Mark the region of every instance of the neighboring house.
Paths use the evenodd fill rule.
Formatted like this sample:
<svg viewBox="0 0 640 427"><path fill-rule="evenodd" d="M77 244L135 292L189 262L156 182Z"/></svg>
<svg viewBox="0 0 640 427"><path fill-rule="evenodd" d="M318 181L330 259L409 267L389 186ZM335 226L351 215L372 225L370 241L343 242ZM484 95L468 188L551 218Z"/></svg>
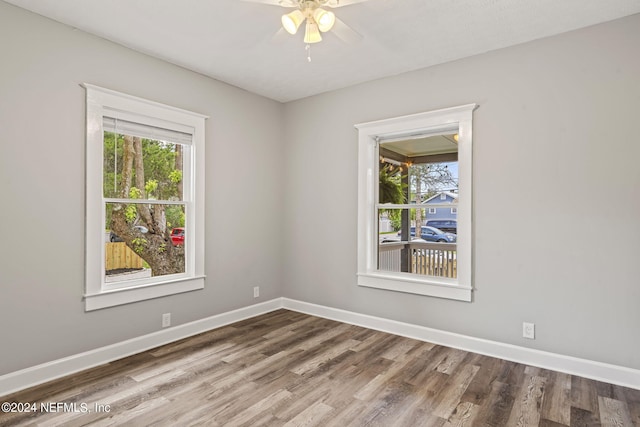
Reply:
<svg viewBox="0 0 640 427"><path fill-rule="evenodd" d="M452 192L444 191L445 192L440 192L421 203L425 206L426 220L437 219L457 219L457 210L458 194Z"/></svg>

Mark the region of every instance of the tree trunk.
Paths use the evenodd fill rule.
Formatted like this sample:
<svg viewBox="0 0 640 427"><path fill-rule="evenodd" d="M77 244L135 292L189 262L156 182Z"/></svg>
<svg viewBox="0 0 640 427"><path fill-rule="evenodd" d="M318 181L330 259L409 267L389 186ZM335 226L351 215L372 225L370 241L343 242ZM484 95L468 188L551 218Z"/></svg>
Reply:
<svg viewBox="0 0 640 427"><path fill-rule="evenodd" d="M140 137L132 137L133 141L134 154L134 165L136 173L135 176L135 186L140 190L142 199L146 199L145 188L145 178L143 156L142 141Z"/></svg>
<svg viewBox="0 0 640 427"><path fill-rule="evenodd" d="M121 191L121 198L128 198L129 196L132 174L133 161L135 156L135 153L133 141L133 137L126 135L124 136L123 151L123 166L122 170Z"/></svg>
<svg viewBox="0 0 640 427"><path fill-rule="evenodd" d="M133 143L135 151L135 155L134 162L136 174L135 175L135 185L140 192L140 199L148 199L145 188L146 183L145 178L144 163L142 141L140 137L133 137ZM165 227L158 227L151 210L147 204L138 204L137 209L138 213L150 232L159 232L164 235Z"/></svg>
<svg viewBox="0 0 640 427"><path fill-rule="evenodd" d="M183 169L183 148L181 144L176 144L175 168L176 170L180 171L182 177ZM179 200L183 200L183 179L181 178L177 185L178 196Z"/></svg>

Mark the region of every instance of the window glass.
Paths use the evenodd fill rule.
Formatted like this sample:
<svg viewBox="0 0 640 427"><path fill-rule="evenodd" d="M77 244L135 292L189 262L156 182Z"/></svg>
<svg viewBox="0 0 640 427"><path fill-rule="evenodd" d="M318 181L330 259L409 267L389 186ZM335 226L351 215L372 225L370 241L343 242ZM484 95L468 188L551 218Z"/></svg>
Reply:
<svg viewBox="0 0 640 427"><path fill-rule="evenodd" d="M130 122L120 130L121 121L106 117L104 121L103 156L103 192L105 196L105 229L109 231L110 238L105 244L105 283L122 283L131 280L185 273L185 241L171 236L172 228L185 226L186 203L175 203L183 200L183 154L189 147L181 144L131 135L152 135L147 126ZM170 131L162 132L156 127L150 127L156 134L171 137ZM116 203L115 199L131 200L127 203ZM169 205L158 201L175 202ZM128 129L127 133L119 133Z"/></svg>
<svg viewBox="0 0 640 427"><path fill-rule="evenodd" d="M381 142L379 146L379 173L378 210L379 225L378 268L384 271L394 271L441 277L456 277L456 234L442 231L436 227L445 221L430 221L427 227L427 213L434 213L439 205L450 207L446 192L450 193L455 199L458 188L457 142L454 134L442 134L389 142ZM399 207L407 204L420 207ZM416 228L421 229L420 234L416 235ZM395 208L384 207L396 204Z"/></svg>
<svg viewBox="0 0 640 427"><path fill-rule="evenodd" d="M123 283L127 281L167 275L185 273L185 253L184 238L177 240L171 232L176 227L184 227L185 217L185 205L173 205L138 203L105 203L105 229L110 231L106 232L105 253L105 283ZM159 222L154 222L153 218L165 218Z"/></svg>
<svg viewBox="0 0 640 427"><path fill-rule="evenodd" d="M115 132L105 131L103 143L103 197L110 198L154 199L161 200L183 200L183 159L189 147L181 144L151 139ZM123 176L123 170L130 175Z"/></svg>

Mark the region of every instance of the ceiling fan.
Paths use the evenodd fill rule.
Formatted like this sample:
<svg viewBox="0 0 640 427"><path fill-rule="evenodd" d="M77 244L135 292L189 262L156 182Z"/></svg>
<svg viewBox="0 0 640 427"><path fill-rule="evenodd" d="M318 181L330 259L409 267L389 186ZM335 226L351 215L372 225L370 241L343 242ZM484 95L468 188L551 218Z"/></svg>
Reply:
<svg viewBox="0 0 640 427"><path fill-rule="evenodd" d="M344 40L352 40L360 37L358 34L338 18L336 18L335 13L325 8L336 8L363 2L368 0L244 0L251 2L281 6L287 8L293 8L293 11L283 14L281 20L283 29L290 34L296 34L300 26L305 22L305 28L304 41L307 45L307 50L309 50L309 45L315 43L322 41L322 37L321 33L325 33L334 29L335 34L340 38Z"/></svg>

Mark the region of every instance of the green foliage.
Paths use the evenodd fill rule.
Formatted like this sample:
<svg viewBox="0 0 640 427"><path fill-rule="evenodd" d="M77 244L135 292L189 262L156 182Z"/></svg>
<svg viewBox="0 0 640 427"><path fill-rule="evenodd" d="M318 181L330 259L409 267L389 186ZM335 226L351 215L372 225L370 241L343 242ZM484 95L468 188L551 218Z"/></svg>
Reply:
<svg viewBox="0 0 640 427"><path fill-rule="evenodd" d="M387 215L391 223L391 225L394 231L399 231L402 225L401 214L401 210L395 209L393 210L389 210Z"/></svg>
<svg viewBox="0 0 640 427"><path fill-rule="evenodd" d="M154 179L150 179L146 182L145 186L145 190L147 195L147 198L150 198L150 195L154 193L157 190L158 186L158 181Z"/></svg>
<svg viewBox="0 0 640 427"><path fill-rule="evenodd" d="M103 189L105 197L118 197L117 192L117 188L120 184L120 172L116 171L116 157L121 164L122 158L123 137L119 134L116 139L116 134L109 132L104 132L103 163ZM122 165L118 163L117 168L121 171L122 169Z"/></svg>
<svg viewBox="0 0 640 427"><path fill-rule="evenodd" d="M400 169L395 169L392 165L386 164L379 170L379 202L384 203L401 204L405 203L406 198L404 191L405 186L402 184L401 179Z"/></svg>
<svg viewBox="0 0 640 427"><path fill-rule="evenodd" d="M166 252L166 243L162 243L157 249L158 254L159 253L163 253Z"/></svg>
<svg viewBox="0 0 640 427"><path fill-rule="evenodd" d="M129 192L129 197L132 199L138 199L142 198L142 191L136 187L131 187L130 191Z"/></svg>
<svg viewBox="0 0 640 427"><path fill-rule="evenodd" d="M142 253L148 242L146 239L142 238L134 238L132 241L133 247L132 249L138 254L142 254Z"/></svg>
<svg viewBox="0 0 640 427"><path fill-rule="evenodd" d="M127 222L128 223L132 223L137 217L137 209L135 204L128 204L125 210L125 218Z"/></svg>
<svg viewBox="0 0 640 427"><path fill-rule="evenodd" d="M182 180L183 175L182 171L176 170L172 170L169 175L169 179L172 183L177 184L181 182Z"/></svg>
<svg viewBox="0 0 640 427"><path fill-rule="evenodd" d="M176 205L170 205L165 208L165 213L167 220L167 228L184 227L185 225L185 213L182 206Z"/></svg>
<svg viewBox="0 0 640 427"><path fill-rule="evenodd" d="M142 144L145 180L145 189L148 193L152 193L157 200L176 200L179 195L178 185L182 179L182 171L175 169L176 153L176 144L154 140L142 139ZM124 136L110 132L104 132L103 158L103 191L105 197L119 197L123 162L122 158L123 154ZM147 185L155 180L151 192L146 189ZM135 179L136 172L134 164L133 177Z"/></svg>

